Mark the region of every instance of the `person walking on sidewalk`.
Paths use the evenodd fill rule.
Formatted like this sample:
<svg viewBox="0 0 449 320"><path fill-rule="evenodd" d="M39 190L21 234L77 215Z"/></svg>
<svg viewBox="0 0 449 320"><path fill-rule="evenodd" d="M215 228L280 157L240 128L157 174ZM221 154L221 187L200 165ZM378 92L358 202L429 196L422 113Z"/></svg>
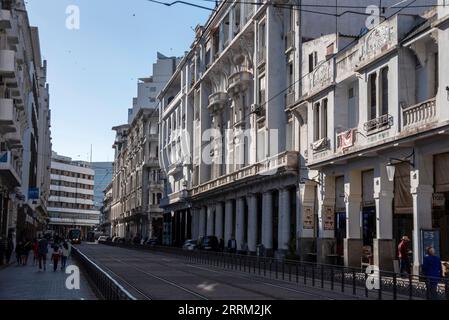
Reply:
<svg viewBox="0 0 449 320"><path fill-rule="evenodd" d="M408 256L410 251L408 245L410 241L410 240L407 236L403 236L400 243L398 247L398 254L400 265L400 270L401 276L404 276L406 272L408 276L410 273L410 265L409 256Z"/></svg>
<svg viewBox="0 0 449 320"><path fill-rule="evenodd" d="M38 263L39 257L39 253L38 248L39 250L38 241L36 238L33 243L33 266L36 266Z"/></svg>
<svg viewBox="0 0 449 320"><path fill-rule="evenodd" d="M14 250L14 245L11 234L10 236L9 234L7 241L7 245L5 259L6 257L6 264L9 264L10 262L11 256Z"/></svg>
<svg viewBox="0 0 449 320"><path fill-rule="evenodd" d="M17 265L20 266L22 262L22 256L23 246L23 242L21 241L20 240L16 246L15 250L16 256Z"/></svg>
<svg viewBox="0 0 449 320"><path fill-rule="evenodd" d="M53 248L53 252L51 257L51 261L53 261L53 268L54 272L56 272L58 267L58 263L61 256L61 251L58 245L55 245Z"/></svg>
<svg viewBox="0 0 449 320"><path fill-rule="evenodd" d="M22 265L25 266L26 266L28 261L29 255L29 253L32 249L32 242L27 239L26 240L23 246L22 252L22 256L21 261L22 259Z"/></svg>
<svg viewBox="0 0 449 320"><path fill-rule="evenodd" d="M61 270L65 270L67 261L69 248L67 242L64 242L61 248Z"/></svg>
<svg viewBox="0 0 449 320"><path fill-rule="evenodd" d="M48 250L48 242L45 238L41 238L38 242L38 252L39 266L39 270L42 270L42 266L45 272L46 270L46 262Z"/></svg>
<svg viewBox="0 0 449 320"><path fill-rule="evenodd" d="M425 276L429 292L429 299L437 299L437 291L438 285L441 279L443 274L442 270L442 266L440 258L436 256L434 248L430 247L427 251L427 255L424 257L422 269Z"/></svg>

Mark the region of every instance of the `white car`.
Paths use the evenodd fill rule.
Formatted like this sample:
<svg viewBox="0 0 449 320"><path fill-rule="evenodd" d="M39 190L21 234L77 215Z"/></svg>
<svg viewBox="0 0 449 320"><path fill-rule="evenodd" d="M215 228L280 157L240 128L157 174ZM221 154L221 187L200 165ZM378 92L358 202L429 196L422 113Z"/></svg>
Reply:
<svg viewBox="0 0 449 320"><path fill-rule="evenodd" d="M107 236L100 236L97 241L100 243L101 242L106 242L108 238Z"/></svg>
<svg viewBox="0 0 449 320"><path fill-rule="evenodd" d="M197 241L195 240L186 240L183 245L183 250L192 251L196 249L197 247Z"/></svg>

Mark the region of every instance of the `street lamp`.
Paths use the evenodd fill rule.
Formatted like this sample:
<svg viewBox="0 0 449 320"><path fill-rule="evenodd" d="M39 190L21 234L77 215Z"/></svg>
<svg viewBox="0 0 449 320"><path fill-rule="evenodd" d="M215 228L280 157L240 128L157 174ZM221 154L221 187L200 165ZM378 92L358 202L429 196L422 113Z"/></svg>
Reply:
<svg viewBox="0 0 449 320"><path fill-rule="evenodd" d="M392 182L394 181L396 169L396 165L400 164L401 163L405 163L409 164L412 168L415 168L415 151L414 148L412 154L408 156L403 159L390 158L390 159L386 166L387 176L389 181Z"/></svg>

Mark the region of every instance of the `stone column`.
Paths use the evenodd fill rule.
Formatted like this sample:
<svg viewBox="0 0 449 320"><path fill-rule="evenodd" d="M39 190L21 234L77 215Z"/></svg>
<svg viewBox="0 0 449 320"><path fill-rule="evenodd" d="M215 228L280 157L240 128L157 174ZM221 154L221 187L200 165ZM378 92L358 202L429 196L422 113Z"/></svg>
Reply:
<svg viewBox="0 0 449 320"><path fill-rule="evenodd" d="M283 188L279 190L279 215L278 222L279 220L278 229L278 244L279 248L278 249L281 254L287 253L289 248L288 246L290 241L290 194L288 188Z"/></svg>
<svg viewBox="0 0 449 320"><path fill-rule="evenodd" d="M267 254L271 254L273 247L273 218L272 214L273 200L273 196L272 191L268 191L263 193L262 218L262 243L266 250Z"/></svg>
<svg viewBox="0 0 449 320"><path fill-rule="evenodd" d="M245 202L244 198L238 198L236 201L236 236L237 248L238 252L243 250L244 240L244 223L245 225L244 208Z"/></svg>
<svg viewBox="0 0 449 320"><path fill-rule="evenodd" d="M432 155L428 156L421 155L418 150L415 160L415 167L411 171L411 192L413 199L413 233L412 237L413 245L413 274L419 275L422 263L423 251L427 248L421 248L421 229L430 229L433 227L432 222L432 211L433 183L434 172Z"/></svg>
<svg viewBox="0 0 449 320"><path fill-rule="evenodd" d="M225 245L226 247L228 242L231 238L232 240L233 230L233 201L231 200L227 200L225 204L225 233L224 235Z"/></svg>
<svg viewBox="0 0 449 320"><path fill-rule="evenodd" d="M300 184L297 191L297 210L296 214L297 224L297 246L296 253L300 256L302 261L309 261L310 259L309 253L316 253L315 242L315 231L314 220L312 221L312 225L305 225L305 214L313 214L312 218L314 219L315 193L316 186L314 182L307 181L303 184ZM306 223L311 223L308 219Z"/></svg>
<svg viewBox="0 0 449 320"><path fill-rule="evenodd" d="M198 208L192 208L192 216L191 225L192 239L197 240L199 237L199 213L200 213Z"/></svg>
<svg viewBox="0 0 449 320"><path fill-rule="evenodd" d="M215 235L214 228L214 217L215 205L212 205L210 203L207 207L207 236L211 236Z"/></svg>
<svg viewBox="0 0 449 320"><path fill-rule="evenodd" d="M223 204L220 202L219 201L216 205L215 212L215 236L219 239L217 240L223 239Z"/></svg>
<svg viewBox="0 0 449 320"><path fill-rule="evenodd" d="M334 224L335 220L335 177L326 175L323 180L323 184L318 186L318 199L319 237L317 240L317 262L325 264L333 263L328 259L328 255L336 253L335 224L334 229L330 230L329 222ZM327 221L327 219L332 219L332 221Z"/></svg>
<svg viewBox="0 0 449 320"><path fill-rule="evenodd" d="M206 211L205 207L201 207L199 214L199 237L203 237L206 236Z"/></svg>
<svg viewBox="0 0 449 320"><path fill-rule="evenodd" d="M376 206L376 226L377 236L373 243L373 248L374 264L382 270L389 271L394 271L393 262L395 258L395 252L393 240L393 208L394 186L394 182L390 182L388 179L386 169L386 163L380 162L375 169L374 176L374 198Z"/></svg>
<svg viewBox="0 0 449 320"><path fill-rule="evenodd" d="M255 194L250 194L247 196L248 206L248 232L247 230L248 238L248 249L251 253L255 253L256 251L257 239L257 229L258 223L257 218L257 198Z"/></svg>
<svg viewBox="0 0 449 320"><path fill-rule="evenodd" d="M354 267L361 267L362 248L363 244L361 230L361 214L362 192L362 186L361 171L352 171L345 174L346 216L346 238L344 241L344 260L345 266Z"/></svg>

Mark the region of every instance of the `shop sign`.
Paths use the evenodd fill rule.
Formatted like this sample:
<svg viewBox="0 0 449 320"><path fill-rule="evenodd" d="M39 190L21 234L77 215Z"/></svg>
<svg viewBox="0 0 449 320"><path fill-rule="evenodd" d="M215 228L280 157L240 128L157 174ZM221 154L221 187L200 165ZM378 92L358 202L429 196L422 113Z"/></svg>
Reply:
<svg viewBox="0 0 449 320"><path fill-rule="evenodd" d="M436 256L440 256L440 230L438 229L422 229L421 232L421 253L422 251L421 262L422 262L427 253L427 248L431 248L435 249L435 252Z"/></svg>
<svg viewBox="0 0 449 320"><path fill-rule="evenodd" d="M324 211L323 214L323 218L324 230L335 230L335 221L334 208L329 206L325 206L323 207Z"/></svg>
<svg viewBox="0 0 449 320"><path fill-rule="evenodd" d="M307 206L306 206L302 209L304 210L303 219L303 229L314 229L314 218L313 207Z"/></svg>
<svg viewBox="0 0 449 320"><path fill-rule="evenodd" d="M433 196L433 207L444 207L445 205L445 195L442 193L434 193Z"/></svg>

